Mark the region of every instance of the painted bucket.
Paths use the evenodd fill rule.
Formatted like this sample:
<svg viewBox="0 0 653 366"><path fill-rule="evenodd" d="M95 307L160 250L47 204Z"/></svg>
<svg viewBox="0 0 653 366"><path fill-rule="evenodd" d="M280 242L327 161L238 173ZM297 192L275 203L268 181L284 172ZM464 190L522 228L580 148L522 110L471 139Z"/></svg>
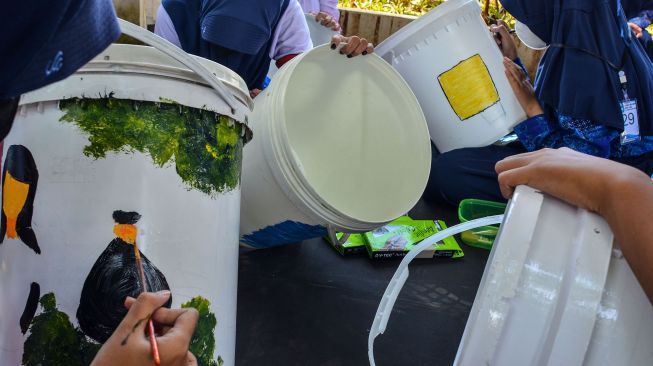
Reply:
<svg viewBox="0 0 653 366"><path fill-rule="evenodd" d="M509 206L497 240L494 245L469 318L457 356L455 365L653 365L653 308L622 254L617 244L613 244L613 235L607 223L599 216L574 207L527 187L519 187Z"/></svg>
<svg viewBox="0 0 653 366"><path fill-rule="evenodd" d="M156 47L113 45L71 77L23 96L12 131L4 143L4 166L2 184L2 242L0 246L0 310L0 365L82 365L88 363L126 312L122 304L126 295L139 295L140 285L136 275L134 241L142 253L148 290L171 289L173 307L198 307L201 319L191 347L201 365L233 365L235 352L238 240L242 146L251 135L246 124L252 102L242 79L226 68L206 60L190 56L164 40L129 23L121 22L124 33Z"/></svg>
<svg viewBox="0 0 653 366"><path fill-rule="evenodd" d="M418 98L428 121L431 137L440 152L469 147L480 147L490 145L512 131L513 127L527 118L514 94L505 75L501 53L481 17L481 10L477 0L449 0L411 23L381 43L377 48L377 53L397 69L406 80Z"/></svg>
<svg viewBox="0 0 653 366"><path fill-rule="evenodd" d="M396 71L375 54L348 59L325 45L296 57L281 69L268 88L255 99L255 107L251 118L256 138L244 150L241 216L241 243L254 248L262 248L297 242L326 234L327 227L346 232L365 232L381 226L409 211L422 195L429 175L431 154L428 130L421 108L408 86Z"/></svg>

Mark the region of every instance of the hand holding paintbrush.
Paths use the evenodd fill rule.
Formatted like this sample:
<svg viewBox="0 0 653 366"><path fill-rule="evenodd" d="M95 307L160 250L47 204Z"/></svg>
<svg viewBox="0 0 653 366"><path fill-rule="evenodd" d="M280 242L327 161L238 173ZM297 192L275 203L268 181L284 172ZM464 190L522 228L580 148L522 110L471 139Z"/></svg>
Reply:
<svg viewBox="0 0 653 366"><path fill-rule="evenodd" d="M161 330L157 339L160 353L162 366L196 366L197 362L194 356L188 349L199 316L195 309L169 309L162 307L170 298L170 291L162 291L154 293L144 292L136 299L129 297L125 300L125 306L130 310L114 333L102 347L93 361L92 366L140 366L153 364L152 351L150 340L143 337L150 318L159 326Z"/></svg>
<svg viewBox="0 0 653 366"><path fill-rule="evenodd" d="M141 293L147 293L147 282L145 276L143 265L141 258L139 249L136 240L133 245L134 246L135 262L139 275L140 281ZM148 320L148 330L151 348L152 348L152 355L155 365L160 366L161 363L158 346L154 329L152 318L150 317Z"/></svg>
<svg viewBox="0 0 653 366"><path fill-rule="evenodd" d="M514 33L505 22L501 20L497 20L496 24L490 25L490 31L493 35L496 42L504 57L508 57L512 61L516 60L518 56L517 48L511 34Z"/></svg>

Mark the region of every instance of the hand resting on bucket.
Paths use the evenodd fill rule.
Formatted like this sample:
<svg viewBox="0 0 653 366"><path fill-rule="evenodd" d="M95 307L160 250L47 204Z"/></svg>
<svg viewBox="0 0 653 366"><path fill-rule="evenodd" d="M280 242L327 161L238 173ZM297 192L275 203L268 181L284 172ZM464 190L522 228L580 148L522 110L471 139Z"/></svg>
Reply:
<svg viewBox="0 0 653 366"><path fill-rule="evenodd" d="M323 26L337 32L341 32L341 27L337 19L336 19L327 13L322 11L321 11L316 14L311 14L315 16L315 20Z"/></svg>
<svg viewBox="0 0 653 366"><path fill-rule="evenodd" d="M336 35L332 37L331 45L331 49L335 50L339 48L337 47L342 44L343 45L339 49L340 54L347 56L349 58L355 57L361 55L366 55L374 52L374 48L373 44L365 39L358 36L353 36L347 37L340 35Z"/></svg>
<svg viewBox="0 0 653 366"><path fill-rule="evenodd" d="M518 185L527 185L574 205L597 213L604 217L614 233L616 241L649 299L653 304L653 225L649 222L653 214L653 183L647 175L634 168L609 160L579 153L567 148L557 150L545 149L525 154L515 155L498 162L496 166L500 188L505 198L510 198Z"/></svg>

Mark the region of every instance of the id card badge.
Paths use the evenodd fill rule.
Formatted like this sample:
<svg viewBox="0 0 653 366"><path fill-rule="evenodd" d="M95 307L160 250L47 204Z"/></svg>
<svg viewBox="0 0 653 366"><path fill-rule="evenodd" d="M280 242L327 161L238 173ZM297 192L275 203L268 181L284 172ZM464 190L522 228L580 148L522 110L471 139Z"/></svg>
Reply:
<svg viewBox="0 0 653 366"><path fill-rule="evenodd" d="M623 145L631 143L641 141L640 132L638 114L637 103L637 99L628 99L630 100L625 100L620 103L623 118L624 122L624 130L621 136L621 144Z"/></svg>

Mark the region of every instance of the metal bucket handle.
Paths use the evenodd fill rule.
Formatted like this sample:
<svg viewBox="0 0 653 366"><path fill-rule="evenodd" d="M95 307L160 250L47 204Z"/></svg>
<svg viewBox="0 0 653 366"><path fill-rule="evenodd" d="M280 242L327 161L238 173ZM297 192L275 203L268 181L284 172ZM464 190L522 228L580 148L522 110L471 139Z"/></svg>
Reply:
<svg viewBox="0 0 653 366"><path fill-rule="evenodd" d="M166 40L136 25L122 19L118 19L122 33L155 48L170 57L181 63L194 72L209 85L222 100L230 107L232 115L236 114L237 101L225 87L222 81L210 72L191 56L173 44Z"/></svg>

